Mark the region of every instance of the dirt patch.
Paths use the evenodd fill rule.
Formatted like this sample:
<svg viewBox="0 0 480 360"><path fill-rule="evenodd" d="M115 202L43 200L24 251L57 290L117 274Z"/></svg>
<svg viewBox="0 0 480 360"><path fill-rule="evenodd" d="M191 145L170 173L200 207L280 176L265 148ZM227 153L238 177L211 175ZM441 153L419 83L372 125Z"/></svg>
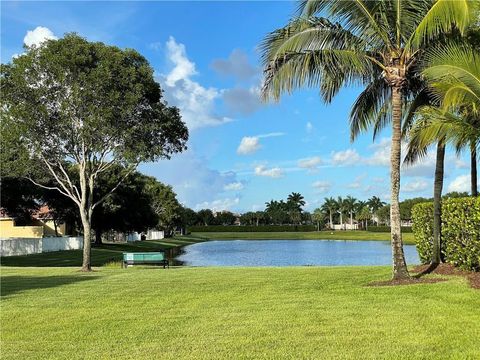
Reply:
<svg viewBox="0 0 480 360"><path fill-rule="evenodd" d="M419 284L436 283L441 282L449 280L445 278L411 278L409 279L398 280L378 281L369 283L368 286L380 287L381 286L393 286L410 285Z"/></svg>
<svg viewBox="0 0 480 360"><path fill-rule="evenodd" d="M456 268L450 264L441 264L432 271L429 271L429 265L423 265L417 266L411 270L413 271L411 272L419 274L416 276L421 276L421 274L426 272L435 274L444 275L462 276L468 279L471 287L476 289L480 289L480 272L467 271Z"/></svg>

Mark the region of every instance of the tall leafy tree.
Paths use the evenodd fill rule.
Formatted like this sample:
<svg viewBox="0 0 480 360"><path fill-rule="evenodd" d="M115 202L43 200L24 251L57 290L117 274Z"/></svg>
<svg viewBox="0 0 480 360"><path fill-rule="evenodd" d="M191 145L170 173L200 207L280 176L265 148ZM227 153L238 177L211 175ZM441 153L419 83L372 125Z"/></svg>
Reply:
<svg viewBox="0 0 480 360"><path fill-rule="evenodd" d="M417 75L415 68L425 49L440 35L456 28L463 32L468 25L475 20L478 2L470 1L434 0L388 0L378 1L310 0L300 2L299 15L284 27L269 34L262 44L265 78L263 93L266 99L278 99L283 92L289 92L299 87L308 86L318 88L324 101L329 102L344 85L360 84L366 87L354 104L350 118L352 138L359 132L373 126L376 133L390 121L392 126L391 157L391 236L393 259L393 279L409 278L404 255L401 234L399 209L401 126L404 105L412 87L416 87Z"/></svg>
<svg viewBox="0 0 480 360"><path fill-rule="evenodd" d="M170 156L185 149L188 132L177 108L168 106L162 99L162 92L159 85L154 79L153 70L146 59L134 50L124 50L97 42L90 42L74 34L67 34L64 38L57 40L47 40L39 46L28 48L25 53L13 59L11 63L1 66L0 80L2 119L9 133L19 135L10 145L15 151L11 154L13 162L24 165L19 171L37 185L60 193L69 198L76 204L83 227L84 243L82 271L91 271L90 249L91 245L92 216L95 210L141 162L153 161ZM100 198L94 196L99 175L115 164L124 166L124 171L119 182ZM34 171L38 165L47 170L55 180L55 186L41 184ZM66 160L71 163L74 171L70 174L65 167Z"/></svg>

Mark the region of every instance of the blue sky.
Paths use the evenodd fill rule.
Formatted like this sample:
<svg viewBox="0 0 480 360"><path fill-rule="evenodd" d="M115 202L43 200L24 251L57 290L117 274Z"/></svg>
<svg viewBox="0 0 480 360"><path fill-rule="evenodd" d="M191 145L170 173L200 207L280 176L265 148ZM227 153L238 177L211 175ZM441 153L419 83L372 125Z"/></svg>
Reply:
<svg viewBox="0 0 480 360"><path fill-rule="evenodd" d="M389 201L389 132L387 128L373 143L371 133L364 134L351 144L349 140L348 114L352 103L361 89L344 88L330 105L322 104L315 90L303 90L283 97L279 103L261 104L258 96L261 79L260 55L257 48L265 34L284 24L293 15L295 3L280 1L273 2L1 2L1 59L4 64L23 51L23 43L36 43L47 37L62 37L65 32L76 32L92 41L99 41L125 48L134 48L149 60L170 104L178 106L190 130L189 150L171 160L141 165L139 170L172 185L182 203L197 210L205 207L238 211L262 210L266 201L285 198L293 191L304 194L309 211L320 205L325 197L351 195L363 200L375 195ZM403 169L401 197L432 196L434 160L434 150L425 160L412 167ZM458 159L450 149L446 156L445 191L469 191L469 168L466 153Z"/></svg>

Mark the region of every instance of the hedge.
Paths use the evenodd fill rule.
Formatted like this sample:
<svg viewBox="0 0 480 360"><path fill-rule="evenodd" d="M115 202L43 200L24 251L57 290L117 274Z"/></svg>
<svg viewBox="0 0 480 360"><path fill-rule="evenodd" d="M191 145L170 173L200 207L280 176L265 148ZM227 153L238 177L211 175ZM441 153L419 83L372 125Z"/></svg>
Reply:
<svg viewBox="0 0 480 360"><path fill-rule="evenodd" d="M415 205L412 209L412 218L413 224L412 228L416 243L417 252L422 263L429 263L432 257L433 237L433 203L421 203Z"/></svg>
<svg viewBox="0 0 480 360"><path fill-rule="evenodd" d="M368 226L368 231L377 232L389 232L391 231L391 227L389 226ZM405 233L411 233L413 228L405 226L403 227L401 227L401 231Z"/></svg>
<svg viewBox="0 0 480 360"><path fill-rule="evenodd" d="M470 197L466 198L455 198L442 200L442 252L446 262L450 263L458 267L469 270L480 271L480 197ZM413 229L417 245L417 250L423 263L430 263L433 238L433 203L422 203L414 206L412 210L412 217L414 224Z"/></svg>
<svg viewBox="0 0 480 360"><path fill-rule="evenodd" d="M240 226L230 225L210 225L208 226L189 226L187 231L194 232L285 232L308 231L316 231L316 225L270 225L248 226L244 225Z"/></svg>

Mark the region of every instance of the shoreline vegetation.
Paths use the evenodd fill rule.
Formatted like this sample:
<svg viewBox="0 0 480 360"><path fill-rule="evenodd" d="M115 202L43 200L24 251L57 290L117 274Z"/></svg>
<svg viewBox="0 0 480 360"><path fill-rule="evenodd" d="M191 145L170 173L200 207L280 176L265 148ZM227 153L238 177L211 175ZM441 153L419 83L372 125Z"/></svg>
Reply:
<svg viewBox="0 0 480 360"><path fill-rule="evenodd" d="M284 239L295 240L350 240L367 241L390 241L390 232L353 231L341 231L329 231L289 232L192 232L191 237L206 240L230 240L234 239L253 240L280 240ZM415 245L414 233L402 233L402 237L404 244Z"/></svg>

